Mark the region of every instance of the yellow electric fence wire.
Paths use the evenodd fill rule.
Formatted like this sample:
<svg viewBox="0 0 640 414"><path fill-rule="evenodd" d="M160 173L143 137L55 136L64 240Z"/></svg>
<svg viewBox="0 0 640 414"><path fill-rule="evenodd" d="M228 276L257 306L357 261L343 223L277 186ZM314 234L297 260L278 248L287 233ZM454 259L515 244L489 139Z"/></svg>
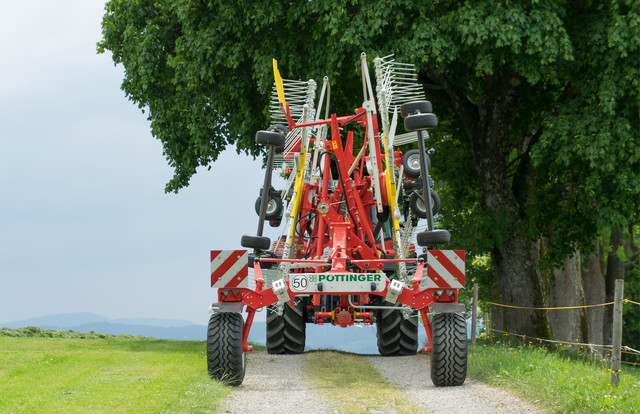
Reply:
<svg viewBox="0 0 640 414"><path fill-rule="evenodd" d="M511 305L500 304L492 302L488 302L489 304L501 307L513 308L517 309L540 310L544 310L567 309L574 309L587 308L612 305L615 303L611 302L606 303L591 305L576 306L562 307L523 307L519 306Z"/></svg>
<svg viewBox="0 0 640 414"><path fill-rule="evenodd" d="M624 299L623 302L626 303L631 303L637 305L639 305L640 307L640 303L627 299Z"/></svg>

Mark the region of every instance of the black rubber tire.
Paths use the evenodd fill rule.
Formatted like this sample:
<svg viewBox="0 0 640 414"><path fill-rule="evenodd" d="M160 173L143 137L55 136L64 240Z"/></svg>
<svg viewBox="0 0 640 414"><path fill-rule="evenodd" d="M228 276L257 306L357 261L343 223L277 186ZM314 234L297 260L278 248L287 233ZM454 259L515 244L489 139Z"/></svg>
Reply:
<svg viewBox="0 0 640 414"><path fill-rule="evenodd" d="M283 209L283 203L280 197L274 197L269 199L269 201L267 205L267 209L265 215L265 219L269 220L273 220L281 217ZM262 197L259 196L256 201L255 206L256 215L260 216L260 210Z"/></svg>
<svg viewBox="0 0 640 414"><path fill-rule="evenodd" d="M417 354L418 342L418 316L417 311L408 319L404 318L401 310L386 309L376 310L376 320L377 344L379 353L383 356L408 356ZM384 306L395 306L385 301Z"/></svg>
<svg viewBox="0 0 640 414"><path fill-rule="evenodd" d="M432 381L435 386L459 386L463 384L466 378L467 368L467 346L466 323L464 316L456 313L436 313L431 322L433 343L431 357L431 377Z"/></svg>
<svg viewBox="0 0 640 414"><path fill-rule="evenodd" d="M408 116L418 113L432 113L432 104L428 101L415 101L413 102L408 102L402 105L400 109L401 114L402 118L406 118Z"/></svg>
<svg viewBox="0 0 640 414"><path fill-rule="evenodd" d="M410 178L415 179L419 178L421 173L420 166L420 155L418 149L413 149L408 151L404 154L402 159L403 171L404 175ZM425 154L427 162L427 168L430 169L431 167L431 161L429 155Z"/></svg>
<svg viewBox="0 0 640 414"><path fill-rule="evenodd" d="M267 307L267 323L266 346L268 354L301 354L304 352L306 336L306 324L304 318L305 302L303 298L293 306L285 303L282 315L278 315L271 307Z"/></svg>
<svg viewBox="0 0 640 414"><path fill-rule="evenodd" d="M270 239L267 237L251 235L243 235L241 239L241 246L249 248L257 249L262 250L268 250L271 244Z"/></svg>
<svg viewBox="0 0 640 414"><path fill-rule="evenodd" d="M276 124L271 126L267 129L267 131L272 132L277 132L281 134L286 136L289 132L289 127L281 124Z"/></svg>
<svg viewBox="0 0 640 414"><path fill-rule="evenodd" d="M275 147L280 147L284 146L285 142L285 135L278 132L264 131L257 131L255 139L256 143L263 145L267 145Z"/></svg>
<svg viewBox="0 0 640 414"><path fill-rule="evenodd" d="M448 243L450 240L450 235L448 231L444 229L438 229L436 230L429 230L418 233L416 237L419 246L434 246Z"/></svg>
<svg viewBox="0 0 640 414"><path fill-rule="evenodd" d="M267 130L267 131L272 132L277 132L282 134L286 136L289 132L289 128L286 126L279 124L275 124L277 125L270 126ZM280 154L284 152L285 146L283 145L284 146L279 146L275 148L275 152L276 154ZM285 141L286 143L286 139L285 137Z"/></svg>
<svg viewBox="0 0 640 414"><path fill-rule="evenodd" d="M230 312L220 312L212 315L209 321L207 337L207 366L210 377L232 386L239 386L243 381L246 369L246 362L245 355L242 349L242 338L244 323L243 317L240 313Z"/></svg>
<svg viewBox="0 0 640 414"><path fill-rule="evenodd" d="M417 192L412 192L410 199L410 207L412 212L418 217L422 218L426 218L426 208L422 199ZM437 214L441 206L441 201L437 193L432 189L430 189L431 198L432 206L432 213L433 215Z"/></svg>
<svg viewBox="0 0 640 414"><path fill-rule="evenodd" d="M407 131L413 131L424 130L433 128L437 127L437 118L435 114L431 113L423 113L419 114L411 115L404 119L404 126Z"/></svg>

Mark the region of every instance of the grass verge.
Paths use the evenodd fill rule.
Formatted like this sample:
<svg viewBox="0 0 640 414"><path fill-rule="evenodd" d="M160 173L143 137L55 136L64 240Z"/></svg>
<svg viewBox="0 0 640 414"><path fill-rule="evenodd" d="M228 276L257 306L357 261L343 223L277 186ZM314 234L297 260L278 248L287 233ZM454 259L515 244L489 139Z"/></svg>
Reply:
<svg viewBox="0 0 640 414"><path fill-rule="evenodd" d="M605 363L587 355L564 351L550 351L546 348L529 343L519 346L479 341L475 347L469 347L469 359L468 372L469 376L489 384L507 388L524 398L556 413L640 413L640 369L623 367L619 388L610 386L611 371Z"/></svg>
<svg viewBox="0 0 640 414"><path fill-rule="evenodd" d="M307 370L319 393L336 402L338 411L346 413L392 412L397 413L419 413L423 411L408 403L409 399L404 392L391 385L365 360L357 355L333 351L312 351L304 354Z"/></svg>
<svg viewBox="0 0 640 414"><path fill-rule="evenodd" d="M37 412L56 413L89 412L182 412L197 413L216 412L220 401L230 392L230 388L210 379L206 373L205 342L160 340L149 338L127 338L111 337L97 339L31 337L0 337L0 412L30 413Z"/></svg>

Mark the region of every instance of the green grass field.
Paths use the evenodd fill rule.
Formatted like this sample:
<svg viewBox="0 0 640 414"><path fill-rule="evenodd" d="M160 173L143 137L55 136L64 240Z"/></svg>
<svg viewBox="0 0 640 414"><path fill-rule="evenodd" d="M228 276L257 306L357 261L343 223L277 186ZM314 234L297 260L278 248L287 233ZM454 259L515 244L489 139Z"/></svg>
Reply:
<svg viewBox="0 0 640 414"><path fill-rule="evenodd" d="M0 413L56 413L163 412L196 413L217 412L220 402L232 389L210 379L206 373L205 342L160 340L149 338L75 333L27 328L23 330L0 330ZM531 343L512 345L480 340L477 346L469 348L469 377L504 388L554 413L640 413L640 369L623 367L620 386L616 388L609 385L610 372L607 364L588 355L565 351L553 352ZM356 355L326 351L305 353L305 357L311 379L328 398L333 398L343 412L386 411L385 401L395 401L396 411L410 413L418 410L404 401L403 392L386 383L368 363Z"/></svg>
<svg viewBox="0 0 640 414"><path fill-rule="evenodd" d="M631 367L623 367L621 374L619 387L615 388L610 383L611 373L609 364L588 354L561 350L554 352L531 342L515 346L513 345L479 341L475 347L469 346L469 376L487 383L512 390L516 394L555 413L640 413L640 369Z"/></svg>
<svg viewBox="0 0 640 414"><path fill-rule="evenodd" d="M187 412L192 413L217 412L218 402L230 392L230 388L211 380L206 373L205 342L177 341L131 338L82 339L70 338L16 337L0 337L0 413L11 412L19 413L128 412Z"/></svg>

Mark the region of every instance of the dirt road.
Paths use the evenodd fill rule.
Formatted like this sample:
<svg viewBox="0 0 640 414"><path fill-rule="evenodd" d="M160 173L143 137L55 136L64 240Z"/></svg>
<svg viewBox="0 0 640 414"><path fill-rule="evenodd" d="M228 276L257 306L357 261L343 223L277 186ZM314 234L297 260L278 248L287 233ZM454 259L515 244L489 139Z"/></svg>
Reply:
<svg viewBox="0 0 640 414"><path fill-rule="evenodd" d="M429 354L420 354L415 356L405 357L394 357L368 356L364 357L378 370L387 381L399 388L405 390L413 404L425 409L429 414L494 413L545 413L541 409L523 401L507 392L467 378L463 386L459 387L435 387L430 380Z"/></svg>
<svg viewBox="0 0 640 414"><path fill-rule="evenodd" d="M309 380L305 358L300 355L270 355L263 351L258 351L248 355L246 378L242 385L234 389L223 405L221 413L232 414L271 413L275 414L292 413L319 414L340 412L340 407L319 394L316 386ZM444 413L448 414L471 413L477 414L490 413L545 413L539 408L525 402L505 391L468 379L463 386L442 388L433 386L430 376L428 355L420 354L415 356L405 357L361 356L366 360L390 383L405 392L410 403L420 410L432 414Z"/></svg>

